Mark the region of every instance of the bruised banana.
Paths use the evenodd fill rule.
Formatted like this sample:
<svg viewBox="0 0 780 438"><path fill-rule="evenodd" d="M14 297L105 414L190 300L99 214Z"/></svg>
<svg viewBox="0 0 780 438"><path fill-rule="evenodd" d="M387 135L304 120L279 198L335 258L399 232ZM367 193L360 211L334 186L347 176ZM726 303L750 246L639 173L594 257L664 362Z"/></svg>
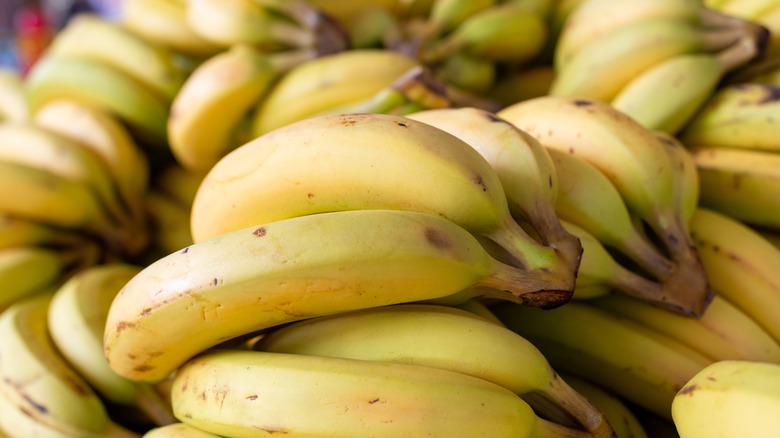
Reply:
<svg viewBox="0 0 780 438"><path fill-rule="evenodd" d="M489 162L466 142L436 127L401 116L361 113L318 116L285 126L240 146L217 163L206 176L196 196L192 211L193 241L198 242L226 232L266 222L308 214L330 211L382 208L427 212L447 218L473 233L494 241L522 266L545 278L549 286L564 291L573 287L573 267L556 264L554 249L542 246L527 234L511 216L501 181Z"/></svg>
<svg viewBox="0 0 780 438"><path fill-rule="evenodd" d="M456 372L416 365L303 355L239 350L213 350L184 363L175 376L172 391L172 403L175 414L184 422L207 432L234 437L247 437L280 433L288 437L335 437L351 438L376 437L464 437L487 436L492 438L511 437L588 437L586 433L578 433L537 417L529 405L514 393L494 383Z"/></svg>
<svg viewBox="0 0 780 438"><path fill-rule="evenodd" d="M372 209L321 213L261 223L204 240L158 260L145 268L124 287L112 304L106 322L105 353L113 370L129 379L154 382L162 380L190 357L221 342L258 330L301 319L351 310L412 301L430 300L454 295L466 289L473 289L473 295L485 295L541 307L560 305L568 299L569 292L548 289L548 282L539 280L533 272L503 264L489 255L474 236L449 220L435 215L409 211ZM178 330L169 330L173 323Z"/></svg>
<svg viewBox="0 0 780 438"><path fill-rule="evenodd" d="M539 351L530 343L509 329L464 310L446 306L426 304L399 304L314 318L298 322L270 331L257 342L253 348L262 351L401 363L439 368L474 376L498 384L521 396L533 406L533 397L540 397L557 407L595 437L609 437L614 433L598 411L556 374Z"/></svg>
<svg viewBox="0 0 780 438"><path fill-rule="evenodd" d="M665 281L674 292L674 301L666 303L683 314L700 315L713 296L688 232L684 194L679 191L687 188L687 179L677 170L678 158L668 153L669 144L660 136L606 103L600 101L556 96L545 96L514 104L499 111L498 115L535 137L543 146L567 152L592 164L608 178L619 192L626 205L657 237L675 265L674 274Z"/></svg>

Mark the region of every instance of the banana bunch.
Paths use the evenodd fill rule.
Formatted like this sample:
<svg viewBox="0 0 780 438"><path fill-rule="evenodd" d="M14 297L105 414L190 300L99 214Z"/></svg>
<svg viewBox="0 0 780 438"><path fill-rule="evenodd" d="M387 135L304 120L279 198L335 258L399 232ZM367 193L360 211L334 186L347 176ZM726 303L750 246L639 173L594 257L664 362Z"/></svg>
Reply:
<svg viewBox="0 0 780 438"><path fill-rule="evenodd" d="M713 296L689 231L690 218L698 204L698 183L695 165L684 146L672 137L649 129L607 103L596 100L555 96L543 96L510 105L496 114L532 136L549 151L558 179L558 192L554 209L569 231L579 237L584 248L574 297L591 298L613 290L685 315L700 316Z"/></svg>
<svg viewBox="0 0 780 438"><path fill-rule="evenodd" d="M756 1L748 0L704 0L704 4L713 9L732 16L737 17L757 23L763 26L769 30L769 37L768 44L766 51L767 56L774 58L780 55L780 3L776 0L760 0Z"/></svg>
<svg viewBox="0 0 780 438"><path fill-rule="evenodd" d="M675 134L680 131L712 93L727 74L762 56L769 35L767 29L758 24L710 9L697 0L638 0L619 5L613 0L582 0L567 16L556 43L554 57L555 77L549 89L550 95L598 100L609 103L650 129Z"/></svg>

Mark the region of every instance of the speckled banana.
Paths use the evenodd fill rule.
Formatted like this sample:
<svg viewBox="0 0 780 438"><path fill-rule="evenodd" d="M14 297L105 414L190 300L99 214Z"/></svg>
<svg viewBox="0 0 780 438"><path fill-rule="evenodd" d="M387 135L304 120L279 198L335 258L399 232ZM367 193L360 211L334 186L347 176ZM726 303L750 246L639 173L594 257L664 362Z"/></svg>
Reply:
<svg viewBox="0 0 780 438"><path fill-rule="evenodd" d="M0 412L0 428L13 437L52 437L77 436L86 438L109 437L131 438L141 436L128 430L116 423L109 417L102 400L58 352L49 338L47 316L51 295L42 295L18 301L0 314Z"/></svg>
<svg viewBox="0 0 780 438"><path fill-rule="evenodd" d="M472 376L435 368L405 364L291 354L217 349L194 358L180 368L174 380L172 399L174 412L184 422L212 433L237 437L264 436L281 433L289 437L416 437L569 437L586 436L537 417L527 403L506 388Z"/></svg>
<svg viewBox="0 0 780 438"><path fill-rule="evenodd" d="M535 137L546 147L566 151L591 163L608 177L620 194L629 210L644 222L659 238L676 267L674 274L667 282L674 291L678 311L691 315L700 315L713 294L707 287L707 281L687 230L686 210L680 206L683 202L678 191L681 175L668 151L669 144L660 136L606 103L600 101L556 96L546 96L513 104L497 114Z"/></svg>
<svg viewBox="0 0 780 438"><path fill-rule="evenodd" d="M5 67L0 69L0 121L25 121L28 117L28 109L27 100L24 90L23 79L20 73L16 70Z"/></svg>
<svg viewBox="0 0 780 438"><path fill-rule="evenodd" d="M106 399L121 406L132 406L138 408L156 425L170 424L175 421L169 407L152 385L131 381L120 376L111 370L103 354L103 337L108 309L119 290L133 277L140 272L141 267L124 263L113 262L87 267L68 278L53 294L47 315L48 326L52 341L62 355L87 383Z"/></svg>
<svg viewBox="0 0 780 438"><path fill-rule="evenodd" d="M713 361L683 343L628 319L619 317L581 301L572 301L556 309L543 311L538 309L523 308L512 303L490 307L506 326L532 342L546 357L555 370L586 378L612 391L619 396L664 418L671 419L671 404L675 395L691 377Z"/></svg>
<svg viewBox="0 0 780 438"><path fill-rule="evenodd" d="M611 437L613 433L599 412L579 394L572 391L565 381L558 376L541 353L529 342L509 329L464 310L446 306L426 304L400 304L331 315L298 322L270 331L254 345L254 349L262 351L401 363L439 368L474 376L500 385L523 397L533 407L534 397L540 397L575 420L594 437Z"/></svg>
<svg viewBox="0 0 780 438"><path fill-rule="evenodd" d="M672 404L672 412L675 426L681 438L703 438L721 436L738 436L756 438L771 438L780 427L780 422L775 414L780 407L780 364L758 361L728 360L715 363L700 371L679 391Z"/></svg>
<svg viewBox="0 0 780 438"><path fill-rule="evenodd" d="M201 241L156 261L128 282L112 304L106 323L105 352L113 371L132 380L161 381L190 357L221 342L247 333L300 319L369 307L447 297L469 288L474 288L474 295L486 295L542 307L559 305L568 299L569 292L550 289L552 283L541 278L534 272L504 264L491 257L467 230L440 216L409 211L372 209L313 214L257 224ZM179 328L171 332L171 323Z"/></svg>
<svg viewBox="0 0 780 438"><path fill-rule="evenodd" d="M195 68L185 81L180 91L172 101L171 112L175 115L167 120L168 141L175 158L186 169L196 172L207 171L228 152L240 144L241 140L237 136L240 124L279 78L292 67L316 56L315 52L303 50L290 53L269 54L247 45L235 45L230 48L211 57Z"/></svg>
<svg viewBox="0 0 780 438"><path fill-rule="evenodd" d="M691 233L696 244L713 290L752 318L780 343L780 324L773 311L780 303L780 275L775 267L780 261L780 250L755 231L740 221L716 211L699 208L691 221Z"/></svg>

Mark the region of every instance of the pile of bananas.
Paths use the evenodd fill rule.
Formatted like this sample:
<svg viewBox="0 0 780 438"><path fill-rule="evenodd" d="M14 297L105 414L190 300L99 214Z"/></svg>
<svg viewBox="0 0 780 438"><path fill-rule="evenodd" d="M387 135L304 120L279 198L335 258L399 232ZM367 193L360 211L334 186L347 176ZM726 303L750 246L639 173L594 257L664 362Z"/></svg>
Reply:
<svg viewBox="0 0 780 438"><path fill-rule="evenodd" d="M780 187L780 0L127 0L117 22L86 13L71 18L27 76L0 71L0 391L0 437L415 437L642 438L775 437L780 426Z"/></svg>

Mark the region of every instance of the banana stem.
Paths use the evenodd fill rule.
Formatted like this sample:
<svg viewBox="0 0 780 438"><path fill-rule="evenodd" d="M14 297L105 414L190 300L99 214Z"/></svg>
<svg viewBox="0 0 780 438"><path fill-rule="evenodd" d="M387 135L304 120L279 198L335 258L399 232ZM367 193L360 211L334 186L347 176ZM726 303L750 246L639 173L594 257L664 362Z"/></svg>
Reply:
<svg viewBox="0 0 780 438"><path fill-rule="evenodd" d="M626 256L655 279L660 282L664 282L673 275L675 268L674 263L666 257L651 243L640 233L633 233L623 238L616 249Z"/></svg>
<svg viewBox="0 0 780 438"><path fill-rule="evenodd" d="M702 29L702 52L716 52L727 48L735 44L740 40L751 33L741 28L732 28Z"/></svg>
<svg viewBox="0 0 780 438"><path fill-rule="evenodd" d="M568 280L562 281L559 274L542 270L528 270L506 264L491 258L491 268L488 274L471 286L476 289L487 288L497 292L493 294L484 294L489 297L510 301L524 305L546 309L557 307L569 302L573 294L573 284L569 285Z"/></svg>
<svg viewBox="0 0 780 438"><path fill-rule="evenodd" d="M715 55L716 59L721 66L722 71L724 74L734 70L746 64L760 55L758 43L754 37L747 36L742 38L732 46L723 50Z"/></svg>

